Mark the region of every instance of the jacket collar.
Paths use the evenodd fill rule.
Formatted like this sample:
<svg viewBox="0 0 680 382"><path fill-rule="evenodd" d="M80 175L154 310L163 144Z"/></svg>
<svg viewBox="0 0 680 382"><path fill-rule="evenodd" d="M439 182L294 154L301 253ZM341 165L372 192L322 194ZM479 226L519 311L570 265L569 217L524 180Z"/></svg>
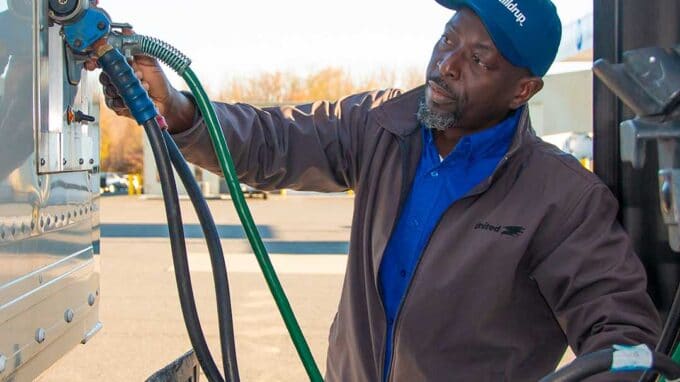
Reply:
<svg viewBox="0 0 680 382"><path fill-rule="evenodd" d="M419 129L419 124L416 115L420 101L424 96L425 85L422 85L387 101L376 109L376 119L378 124L386 130L400 137L405 137L410 135ZM522 111L512 142L505 157L511 156L516 153L525 142L531 141L535 134L530 122L528 106L524 106Z"/></svg>

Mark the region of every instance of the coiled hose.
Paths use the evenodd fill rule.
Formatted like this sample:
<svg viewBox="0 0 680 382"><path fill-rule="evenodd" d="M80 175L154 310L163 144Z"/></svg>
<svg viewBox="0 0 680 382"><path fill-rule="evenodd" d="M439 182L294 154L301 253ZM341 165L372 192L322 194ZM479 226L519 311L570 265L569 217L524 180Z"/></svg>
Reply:
<svg viewBox="0 0 680 382"><path fill-rule="evenodd" d="M170 243L172 251L176 282L184 320L190 340L203 371L209 381L224 381L211 355L201 327L193 294L187 258L186 246L176 185L167 148L163 139L160 125L157 119L158 112L122 54L109 46L105 46L98 54L98 61L102 69L108 76L124 100L131 113L137 122L143 126L148 137L159 174L168 224Z"/></svg>
<svg viewBox="0 0 680 382"><path fill-rule="evenodd" d="M177 172L190 198L204 234L210 255L216 294L219 325L218 324L222 355L222 359L225 377L227 381L237 382L240 380L239 376L235 349L233 325L227 273L223 252L218 231L210 210L192 173L187 163L176 144L167 131L163 129L162 133L173 166Z"/></svg>
<svg viewBox="0 0 680 382"><path fill-rule="evenodd" d="M272 294L298 354L311 381L316 382L323 382L322 377L284 291L276 274L241 190L235 168L219 121L207 95L196 75L190 67L190 60L178 50L170 45L157 39L139 35L135 35L142 53L155 57L166 64L180 75L185 80L194 96L198 107L205 121L222 171L231 194L233 203L269 288Z"/></svg>

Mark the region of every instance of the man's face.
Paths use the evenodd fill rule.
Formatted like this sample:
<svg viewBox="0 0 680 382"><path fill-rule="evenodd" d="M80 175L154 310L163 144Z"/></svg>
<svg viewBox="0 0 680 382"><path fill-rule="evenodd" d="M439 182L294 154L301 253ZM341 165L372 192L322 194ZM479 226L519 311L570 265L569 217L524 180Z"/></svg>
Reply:
<svg viewBox="0 0 680 382"><path fill-rule="evenodd" d="M427 84L425 99L418 116L437 126L429 126L435 129L444 130L450 128L459 128L466 131L473 131L489 127L505 118L510 109L510 103L515 94L517 81L524 73L522 69L515 67L502 57L479 18L469 9L463 8L454 15L446 25L443 35L435 45L427 71Z"/></svg>

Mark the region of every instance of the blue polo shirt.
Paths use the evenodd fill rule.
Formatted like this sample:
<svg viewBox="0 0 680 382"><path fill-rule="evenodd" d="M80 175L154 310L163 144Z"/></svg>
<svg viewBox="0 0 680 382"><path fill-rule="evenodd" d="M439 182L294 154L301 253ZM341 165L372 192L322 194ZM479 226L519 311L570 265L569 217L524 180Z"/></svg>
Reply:
<svg viewBox="0 0 680 382"><path fill-rule="evenodd" d="M381 262L379 273L379 286L387 320L387 331L384 381L387 379L392 353L394 326L399 314L399 310L421 255L441 217L450 206L469 192L472 188L491 175L509 148L521 113L521 108L512 113L504 120L495 126L461 138L455 148L442 160L435 145L432 130L422 127L423 139L423 147L414 181L387 246Z"/></svg>

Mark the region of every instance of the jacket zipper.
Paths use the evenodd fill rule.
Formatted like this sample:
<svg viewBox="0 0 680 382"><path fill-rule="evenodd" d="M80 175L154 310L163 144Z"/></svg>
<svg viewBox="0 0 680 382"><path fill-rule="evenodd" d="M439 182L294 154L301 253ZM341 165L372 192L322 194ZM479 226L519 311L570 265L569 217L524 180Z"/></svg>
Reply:
<svg viewBox="0 0 680 382"><path fill-rule="evenodd" d="M394 357L396 346L396 336L395 336L397 329L400 320L399 320L402 307L410 291L412 285L414 281L420 264L430 242L432 235L429 235L426 243L419 257L408 285L406 290L400 302L394 322L392 330L392 336L393 340L392 345L392 356L390 362L388 374L386 380L388 382L391 380L392 373L394 361ZM436 230L444 216L446 212L439 218L432 232ZM384 365L384 359L383 362Z"/></svg>
<svg viewBox="0 0 680 382"><path fill-rule="evenodd" d="M392 357L390 360L389 370L384 382L388 382L391 381L396 345L396 332L398 327L401 310L417 274L418 269L431 240L432 234L430 234L419 257L408 285L399 305L392 330ZM465 195L458 200L473 196L483 192L488 188L487 186L491 183L499 170L508 160L508 156L506 154L501 160L494 171L487 179L485 186L479 191ZM454 202L445 211L438 220L432 231L433 234L437 229L443 218L455 202ZM383 345L383 355L382 364L384 364L385 349Z"/></svg>
<svg viewBox="0 0 680 382"><path fill-rule="evenodd" d="M402 211L406 193L407 185L407 180L410 148L408 143L401 137L397 137L402 154L403 161L402 164L402 182L397 213L388 237L388 245L399 218ZM384 382L383 378L384 374L386 351L386 338L382 348L380 363L380 373L379 375L380 381ZM379 281L379 277L376 277L375 282L376 291L378 291L381 310L383 314L385 322L387 323L387 317L385 313L385 309L384 304L380 296ZM379 270L381 263L378 266L378 273L379 275Z"/></svg>

